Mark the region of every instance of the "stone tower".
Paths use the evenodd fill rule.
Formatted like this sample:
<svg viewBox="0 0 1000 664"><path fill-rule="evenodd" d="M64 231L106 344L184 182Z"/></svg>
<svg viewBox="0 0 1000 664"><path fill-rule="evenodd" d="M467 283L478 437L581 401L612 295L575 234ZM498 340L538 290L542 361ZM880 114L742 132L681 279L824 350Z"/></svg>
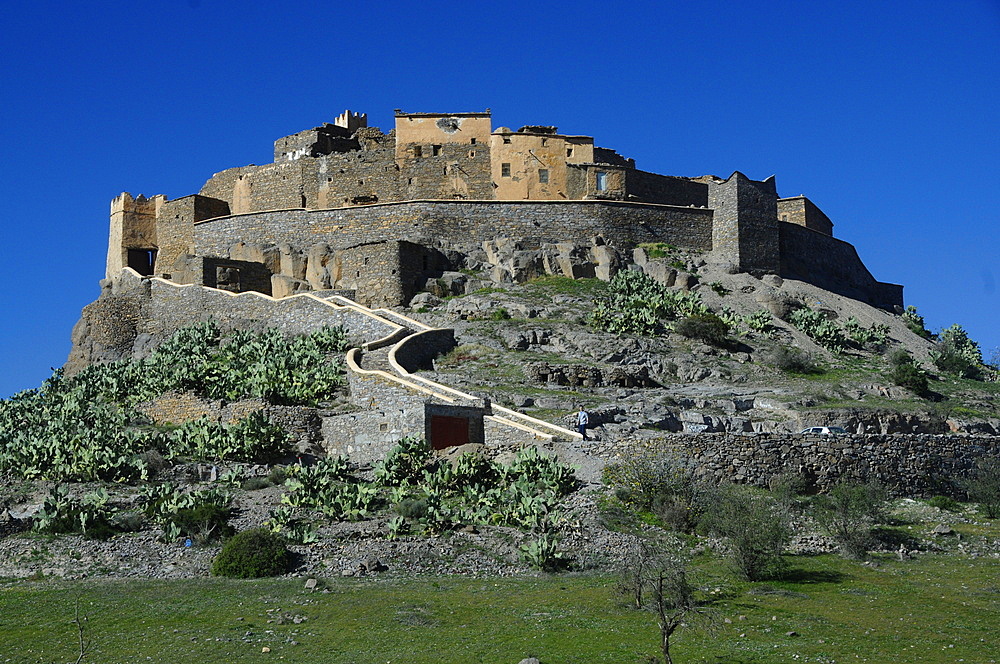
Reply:
<svg viewBox="0 0 1000 664"><path fill-rule="evenodd" d="M780 261L776 187L773 175L762 181L752 181L737 170L726 181L709 183L709 207L714 209L712 240L714 254L717 259L731 265L738 271L758 274L771 273L777 274L780 270Z"/></svg>

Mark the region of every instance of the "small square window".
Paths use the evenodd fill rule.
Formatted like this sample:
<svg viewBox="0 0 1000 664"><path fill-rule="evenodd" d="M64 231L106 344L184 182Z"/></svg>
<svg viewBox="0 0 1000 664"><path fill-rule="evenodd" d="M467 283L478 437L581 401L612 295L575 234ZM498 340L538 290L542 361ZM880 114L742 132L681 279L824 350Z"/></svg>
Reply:
<svg viewBox="0 0 1000 664"><path fill-rule="evenodd" d="M477 142L476 138L471 138L471 143L469 144L475 145Z"/></svg>
<svg viewBox="0 0 1000 664"><path fill-rule="evenodd" d="M501 163L501 177L511 177L511 163Z"/></svg>
<svg viewBox="0 0 1000 664"><path fill-rule="evenodd" d="M436 156L440 155L442 145L433 145L432 148L432 156Z"/></svg>
<svg viewBox="0 0 1000 664"><path fill-rule="evenodd" d="M549 181L549 169L539 169L538 174L540 183L547 184Z"/></svg>
<svg viewBox="0 0 1000 664"><path fill-rule="evenodd" d="M541 141L541 146L544 147L547 145L547 138L542 138Z"/></svg>
<svg viewBox="0 0 1000 664"><path fill-rule="evenodd" d="M511 140L510 137L506 136L504 136L503 139L503 143L506 144L511 144Z"/></svg>
<svg viewBox="0 0 1000 664"><path fill-rule="evenodd" d="M417 146L413 146L413 156L416 157L422 157L422 146L416 145Z"/></svg>
<svg viewBox="0 0 1000 664"><path fill-rule="evenodd" d="M566 156L568 157L572 157L573 155L573 148L567 148L566 152Z"/></svg>

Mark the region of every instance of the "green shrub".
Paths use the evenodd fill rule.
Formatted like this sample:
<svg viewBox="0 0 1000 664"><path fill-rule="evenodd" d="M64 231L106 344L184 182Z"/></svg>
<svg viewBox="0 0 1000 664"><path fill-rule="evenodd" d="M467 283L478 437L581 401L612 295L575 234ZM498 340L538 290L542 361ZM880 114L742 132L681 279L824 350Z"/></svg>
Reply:
<svg viewBox="0 0 1000 664"><path fill-rule="evenodd" d="M490 315L490 320L498 321L507 320L511 319L511 315L506 308L500 307L493 310Z"/></svg>
<svg viewBox="0 0 1000 664"><path fill-rule="evenodd" d="M799 308L789 316L789 321L797 328L819 344L832 351L839 352L846 348L848 341L840 327L821 312L806 308Z"/></svg>
<svg viewBox="0 0 1000 664"><path fill-rule="evenodd" d="M706 495L704 510L700 525L709 532L723 536L727 539L727 556L734 571L748 580L755 581L779 577L786 565L781 553L790 540L792 533L787 513L776 501L742 486L730 485L716 488Z"/></svg>
<svg viewBox="0 0 1000 664"><path fill-rule="evenodd" d="M213 561L211 571L213 575L234 578L260 578L280 575L287 572L291 558L283 537L261 528L240 532L225 542L220 552Z"/></svg>
<svg viewBox="0 0 1000 664"><path fill-rule="evenodd" d="M867 328L863 326L852 315L844 322L843 331L849 339L860 346L875 347L882 347L888 340L889 329L888 325L874 323Z"/></svg>
<svg viewBox="0 0 1000 664"><path fill-rule="evenodd" d="M103 488L85 495L82 499L71 498L67 485L56 485L45 499L41 508L34 518L34 527L37 532L56 534L80 534L89 539L107 539L118 531L113 525L114 515L108 504L110 497Z"/></svg>
<svg viewBox="0 0 1000 664"><path fill-rule="evenodd" d="M902 320L913 333L926 339L930 339L934 336L930 331L925 328L925 323L924 319L918 312L915 306L911 305L906 307L905 311L901 316Z"/></svg>
<svg viewBox="0 0 1000 664"><path fill-rule="evenodd" d="M769 356L769 361L777 368L787 373L802 374L808 374L817 373L819 369L812 355L805 351L795 347L781 345L775 348Z"/></svg>
<svg viewBox="0 0 1000 664"><path fill-rule="evenodd" d="M668 243L660 242L652 242L650 243L641 243L637 246L646 250L647 257L650 259L664 258L678 251L678 247Z"/></svg>
<svg viewBox="0 0 1000 664"><path fill-rule="evenodd" d="M771 327L772 315L767 309L761 309L743 318L744 324L751 330L759 332L767 332Z"/></svg>
<svg viewBox="0 0 1000 664"><path fill-rule="evenodd" d="M716 281L709 284L710 289L721 297L724 297L730 293L731 293L731 290L726 288L721 282Z"/></svg>
<svg viewBox="0 0 1000 664"><path fill-rule="evenodd" d="M223 539L232 535L233 529L228 523L230 512L229 508L207 502L177 510L170 519L177 529L182 537L188 537L200 544L206 544Z"/></svg>
<svg viewBox="0 0 1000 664"><path fill-rule="evenodd" d="M151 429L136 406L169 391L189 390L205 397L229 400L252 396L283 404L313 403L337 392L344 385L342 350L347 346L342 328L325 328L308 336L288 338L275 329L261 333L237 332L225 338L214 323L206 323L177 331L144 360L91 365L69 379L59 369L36 390L28 390L0 403L0 471L9 471L25 479L132 482L144 481L164 466L164 457L190 455L263 461L280 454L285 443L273 426L265 425L262 414L231 427L192 424L170 431ZM155 442L155 453L150 451L150 443Z"/></svg>
<svg viewBox="0 0 1000 664"><path fill-rule="evenodd" d="M899 347L888 357L892 368L889 376L893 383L911 390L918 395L925 395L928 391L928 382L925 372L917 366L909 352Z"/></svg>
<svg viewBox="0 0 1000 664"><path fill-rule="evenodd" d="M610 283L605 297L597 301L589 320L591 325L598 329L618 334L632 334L650 336L658 333L663 329L661 321L702 314L710 313L698 294L669 288L641 272L628 270L617 273Z"/></svg>
<svg viewBox="0 0 1000 664"><path fill-rule="evenodd" d="M807 478L803 474L794 472L786 472L778 475L772 476L769 482L769 488L777 501L782 505L788 507L794 506L797 502L800 496L804 495L810 488L810 484Z"/></svg>
<svg viewBox="0 0 1000 664"><path fill-rule="evenodd" d="M941 495L937 495L930 498L927 502L928 505L945 511L954 512L958 512L962 511L962 505L956 500L948 496Z"/></svg>
<svg viewBox="0 0 1000 664"><path fill-rule="evenodd" d="M603 483L613 489L616 499L625 506L639 513L645 512L653 515L666 527L683 532L692 532L699 518L705 487L695 476L689 463L671 454L658 451L650 451L633 455L622 461L607 465L603 472Z"/></svg>
<svg viewBox="0 0 1000 664"><path fill-rule="evenodd" d="M920 368L911 363L906 363L895 366L889 375L894 384L910 390L918 395L923 395L927 393L929 389L928 382L926 375Z"/></svg>
<svg viewBox="0 0 1000 664"><path fill-rule="evenodd" d="M273 486L273 484L265 477L252 477L244 481L241 488L246 491L254 491L259 490Z"/></svg>
<svg viewBox="0 0 1000 664"><path fill-rule="evenodd" d="M684 318L674 325L674 331L683 336L700 340L713 345L723 345L726 341L730 326L718 316L713 314L698 314Z"/></svg>
<svg viewBox="0 0 1000 664"><path fill-rule="evenodd" d="M963 488L967 491L971 499L979 503L980 507L989 519L1000 517L1000 457L993 456L979 459L969 479L962 483Z"/></svg>
<svg viewBox="0 0 1000 664"><path fill-rule="evenodd" d="M939 369L966 378L981 379L983 375L983 359L979 345L969 337L965 330L959 324L955 324L941 332L936 349L931 354L932 360Z"/></svg>
<svg viewBox="0 0 1000 664"><path fill-rule="evenodd" d="M872 529L884 519L883 509L886 497L883 489L873 484L861 485L842 481L832 488L827 494L818 496L813 505L813 516L823 529L836 540L845 556L856 559L864 559L875 542Z"/></svg>

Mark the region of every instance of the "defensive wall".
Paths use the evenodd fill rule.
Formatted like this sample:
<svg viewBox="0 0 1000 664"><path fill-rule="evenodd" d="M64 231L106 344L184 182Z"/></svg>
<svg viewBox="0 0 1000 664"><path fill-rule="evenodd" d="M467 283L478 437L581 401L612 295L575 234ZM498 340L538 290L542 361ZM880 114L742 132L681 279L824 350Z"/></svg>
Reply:
<svg viewBox="0 0 1000 664"><path fill-rule="evenodd" d="M894 495L919 496L954 493L957 481L966 476L980 457L1000 454L1000 438L962 434L948 435L915 434L855 435L825 436L792 434L684 433L606 446L595 451L609 462L629 462L652 452L668 452L690 461L695 473L715 481L730 481L766 487L773 477L786 473L800 474L817 490L828 490L842 480L879 483Z"/></svg>
<svg viewBox="0 0 1000 664"><path fill-rule="evenodd" d="M828 235L794 223L777 222L780 260L780 273L782 277L806 281L827 290L888 310L903 307L903 286L877 281L866 268L853 245Z"/></svg>
<svg viewBox="0 0 1000 664"><path fill-rule="evenodd" d="M707 251L712 249L712 210L704 209L610 201L462 201L419 200L324 210L290 209L217 218L195 224L195 248L198 255L226 255L230 246L249 238L261 244L288 244L298 247L307 247L319 242L345 248L373 240L447 241L454 243L477 243L502 237L558 243L567 239L602 236L611 243L629 248L636 243L659 241L666 237L679 246Z"/></svg>

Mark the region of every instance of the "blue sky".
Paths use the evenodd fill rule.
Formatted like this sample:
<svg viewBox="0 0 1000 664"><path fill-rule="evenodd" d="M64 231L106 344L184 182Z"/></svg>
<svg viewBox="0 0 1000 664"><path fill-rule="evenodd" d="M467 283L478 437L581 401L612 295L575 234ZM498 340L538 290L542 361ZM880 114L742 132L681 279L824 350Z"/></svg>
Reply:
<svg viewBox="0 0 1000 664"><path fill-rule="evenodd" d="M0 290L0 398L37 385L68 356L71 330L83 306L96 298L104 271L109 201L121 191L174 198L197 192L207 178L226 167L269 162L274 139L329 121L346 108L369 113L370 124L392 128L392 111L493 111L493 125L557 124L563 132L593 135L597 143L636 159L639 169L674 175L745 173L756 180L775 173L780 196L806 194L833 219L835 235L852 243L877 279L904 284L906 303L917 305L932 330L960 322L989 354L1000 342L999 227L1000 215L1000 4L995 0L940 2L688 2L464 3L431 1L370 3L228 2L205 0L82 3L11 0L0 25L0 134L7 153L0 163L4 239L0 249L7 284Z"/></svg>

